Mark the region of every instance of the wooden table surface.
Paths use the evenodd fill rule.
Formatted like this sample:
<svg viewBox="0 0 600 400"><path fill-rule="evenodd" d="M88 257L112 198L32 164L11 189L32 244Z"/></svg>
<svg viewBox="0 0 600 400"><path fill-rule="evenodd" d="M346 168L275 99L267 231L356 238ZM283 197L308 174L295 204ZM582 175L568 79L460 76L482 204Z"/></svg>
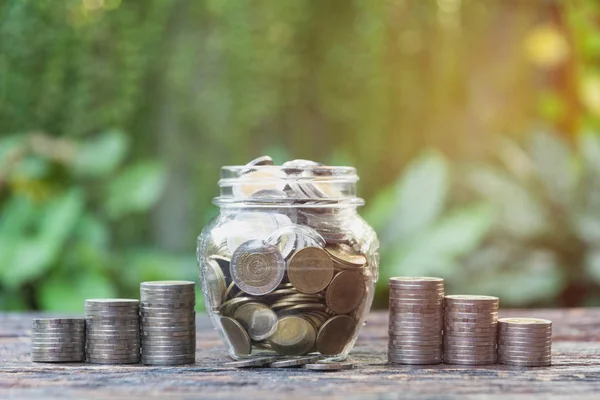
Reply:
<svg viewBox="0 0 600 400"><path fill-rule="evenodd" d="M198 324L196 364L182 367L108 366L85 364L54 364L32 363L29 356L31 318L41 314L0 314L0 399L113 399L120 398L169 399L178 398L267 399L320 398L329 400L340 398L417 399L421 398L458 399L532 399L545 398L600 399L600 309L571 309L567 310L518 310L502 311L501 316L532 316L551 319L554 323L553 366L541 368L520 368L497 365L481 367L443 365L431 366L412 366L388 365L386 352L387 330L387 312L373 312L349 358L357 365L353 370L336 372L313 372L300 369L245 369L241 370L222 368L222 363L228 361L225 348L205 315L198 318Z"/></svg>

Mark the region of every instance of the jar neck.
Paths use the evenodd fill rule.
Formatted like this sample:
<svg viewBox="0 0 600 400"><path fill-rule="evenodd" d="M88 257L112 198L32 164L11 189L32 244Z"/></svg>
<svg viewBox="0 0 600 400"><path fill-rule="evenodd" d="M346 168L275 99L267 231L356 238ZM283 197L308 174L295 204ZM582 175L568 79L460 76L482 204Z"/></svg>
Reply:
<svg viewBox="0 0 600 400"><path fill-rule="evenodd" d="M273 166L231 166L222 168L219 183L220 195L212 201L222 208L316 208L323 209L354 208L363 205L364 201L356 196L356 184L359 179L354 168L348 167L312 166L293 167Z"/></svg>

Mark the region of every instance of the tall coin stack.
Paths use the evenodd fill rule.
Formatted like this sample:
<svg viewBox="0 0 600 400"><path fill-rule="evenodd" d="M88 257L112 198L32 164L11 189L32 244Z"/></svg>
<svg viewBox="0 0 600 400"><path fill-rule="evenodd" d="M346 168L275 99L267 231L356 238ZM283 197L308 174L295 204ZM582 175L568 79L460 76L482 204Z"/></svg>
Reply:
<svg viewBox="0 0 600 400"><path fill-rule="evenodd" d="M450 295L445 297L444 338L444 362L450 364L477 365L495 364L497 360L496 345L499 298L491 296L459 295Z"/></svg>
<svg viewBox="0 0 600 400"><path fill-rule="evenodd" d="M520 366L551 366L552 326L551 320L529 318L504 318L499 320L498 327L498 362L502 364Z"/></svg>
<svg viewBox="0 0 600 400"><path fill-rule="evenodd" d="M88 362L100 364L130 364L139 362L140 354L139 313L139 301L135 299L87 299L85 303L86 333L86 353Z"/></svg>
<svg viewBox="0 0 600 400"><path fill-rule="evenodd" d="M33 362L77 362L85 360L85 319L64 318L62 319L33 319L32 324L32 331L31 358Z"/></svg>
<svg viewBox="0 0 600 400"><path fill-rule="evenodd" d="M390 279L390 293L389 306L390 310L389 325L388 359L391 363L404 364L438 364L442 362L442 350L443 338L442 333L443 319L444 280L440 278L426 277L396 277Z"/></svg>
<svg viewBox="0 0 600 400"><path fill-rule="evenodd" d="M140 286L140 303L142 350L142 363L149 365L171 365L190 364L195 362L196 339L194 282L188 281L158 281L154 282L143 282Z"/></svg>

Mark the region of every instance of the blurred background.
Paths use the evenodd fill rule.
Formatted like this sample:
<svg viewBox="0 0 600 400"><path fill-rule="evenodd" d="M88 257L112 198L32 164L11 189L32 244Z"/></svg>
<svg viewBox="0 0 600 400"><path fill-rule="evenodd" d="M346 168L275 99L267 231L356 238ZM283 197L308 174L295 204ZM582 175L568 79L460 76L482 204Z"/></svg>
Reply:
<svg viewBox="0 0 600 400"><path fill-rule="evenodd" d="M441 275L447 278L447 292L500 295L503 306L600 306L600 3L594 0L93 0L0 0L0 309L82 311L85 297L137 296L140 280L197 279L195 240L204 225L219 211L212 203L221 165L240 164L267 153L278 162L296 158L357 167L361 179L359 190L368 203L360 212L377 229L381 242L381 270L376 307L386 307L387 278L396 275Z"/></svg>

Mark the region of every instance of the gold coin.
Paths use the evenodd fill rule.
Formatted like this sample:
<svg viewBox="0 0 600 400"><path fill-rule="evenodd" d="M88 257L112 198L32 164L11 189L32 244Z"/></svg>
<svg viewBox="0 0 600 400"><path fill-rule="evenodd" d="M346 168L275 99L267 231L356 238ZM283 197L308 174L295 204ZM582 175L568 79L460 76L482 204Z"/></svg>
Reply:
<svg viewBox="0 0 600 400"><path fill-rule="evenodd" d="M230 267L232 279L240 289L249 294L254 295L264 295L276 289L284 278L286 264L284 258L276 247L260 240L251 240L241 244L237 249L232 256Z"/></svg>
<svg viewBox="0 0 600 400"><path fill-rule="evenodd" d="M305 354L311 350L315 344L316 332L312 324L303 318L298 316L286 316L279 320L276 331L268 340L274 350L281 354L293 356Z"/></svg>
<svg viewBox="0 0 600 400"><path fill-rule="evenodd" d="M295 252L290 259L288 263L288 278L297 290L303 293L311 294L319 292L327 287L331 281L334 272L333 263L327 252L319 247L306 247Z"/></svg>
<svg viewBox="0 0 600 400"><path fill-rule="evenodd" d="M358 273L350 271L342 271L333 278L326 292L326 301L327 307L337 314L346 314L354 310L360 305L364 298L366 293L366 285L362 276Z"/></svg>
<svg viewBox="0 0 600 400"><path fill-rule="evenodd" d="M211 307L218 307L221 303L224 297L223 296L227 288L226 283L225 277L219 265L216 261L209 259L206 264L205 273L204 277L208 291L211 302Z"/></svg>
<svg viewBox="0 0 600 400"><path fill-rule="evenodd" d="M251 353L251 340L248 334L241 324L234 319L229 317L221 317L220 322L227 341L229 345L233 349L236 354L247 355Z"/></svg>
<svg viewBox="0 0 600 400"><path fill-rule="evenodd" d="M324 355L333 355L340 354L352 338L356 327L356 322L352 318L345 315L339 315L328 320L322 325L317 334L316 343L317 350Z"/></svg>
<svg viewBox="0 0 600 400"><path fill-rule="evenodd" d="M230 316L234 314L237 309L244 304L248 303L253 301L254 299L250 297L235 297L235 298L228 300L221 304L219 308L219 313L225 316Z"/></svg>
<svg viewBox="0 0 600 400"><path fill-rule="evenodd" d="M276 314L268 307L261 303L251 302L241 306L234 312L234 319L238 321L246 330L251 338L258 341L266 339L274 333L277 328L278 318Z"/></svg>
<svg viewBox="0 0 600 400"><path fill-rule="evenodd" d="M365 256L355 251L351 246L344 244L336 244L338 245L327 246L325 249L334 260L342 264L353 267L360 268L364 266L368 262Z"/></svg>

